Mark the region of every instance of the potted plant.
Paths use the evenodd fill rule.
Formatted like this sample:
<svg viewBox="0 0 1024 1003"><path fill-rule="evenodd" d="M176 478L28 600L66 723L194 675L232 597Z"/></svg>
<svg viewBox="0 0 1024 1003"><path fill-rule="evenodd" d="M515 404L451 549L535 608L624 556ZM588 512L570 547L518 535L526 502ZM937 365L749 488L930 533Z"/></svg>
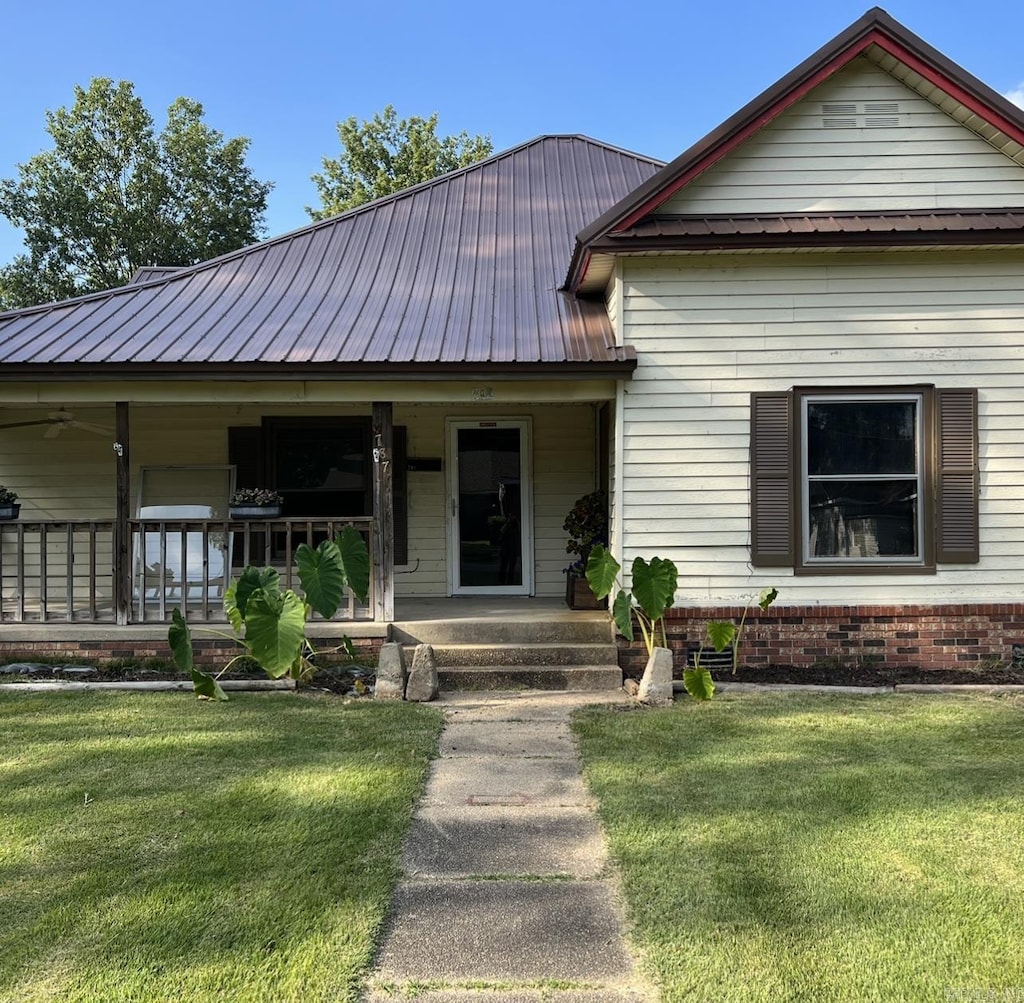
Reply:
<svg viewBox="0 0 1024 1003"><path fill-rule="evenodd" d="M586 576L586 568L592 549L599 544L603 546L608 542L607 500L604 491L595 491L578 499L564 521L563 528L569 535L566 552L577 555L577 559L564 570L566 577L566 603L572 609L602 609L606 607L606 600L596 598Z"/></svg>
<svg viewBox="0 0 1024 1003"><path fill-rule="evenodd" d="M229 516L234 519L253 519L280 518L282 511L283 496L273 489L263 488L239 488L229 498Z"/></svg>
<svg viewBox="0 0 1024 1003"><path fill-rule="evenodd" d="M20 506L17 502L18 495L11 490L3 486L0 486L0 520L12 520L18 518L20 510Z"/></svg>

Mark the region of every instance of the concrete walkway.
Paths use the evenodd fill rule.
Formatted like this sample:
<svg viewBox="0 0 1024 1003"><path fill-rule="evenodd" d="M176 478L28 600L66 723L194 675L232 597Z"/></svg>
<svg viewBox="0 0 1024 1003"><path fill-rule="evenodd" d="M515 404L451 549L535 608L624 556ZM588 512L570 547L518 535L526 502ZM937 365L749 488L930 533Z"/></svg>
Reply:
<svg viewBox="0 0 1024 1003"><path fill-rule="evenodd" d="M403 854L403 878L394 895L387 931L369 982L368 1000L377 1003L413 998L431 1003L538 1003L640 1003L657 997L643 980L625 943L618 893L608 862L604 837L583 782L568 719L573 710L586 704L627 702L623 692L528 692L443 694L441 705L447 714L439 760L435 760Z"/></svg>

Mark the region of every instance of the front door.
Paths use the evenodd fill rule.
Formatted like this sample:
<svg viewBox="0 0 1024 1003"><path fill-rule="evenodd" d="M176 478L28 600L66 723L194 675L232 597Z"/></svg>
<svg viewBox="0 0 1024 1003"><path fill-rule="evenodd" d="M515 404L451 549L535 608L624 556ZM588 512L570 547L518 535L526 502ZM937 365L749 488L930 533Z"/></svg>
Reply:
<svg viewBox="0 0 1024 1003"><path fill-rule="evenodd" d="M449 563L449 587L452 595L530 595L533 591L533 557L530 428L529 419L461 420L448 421Z"/></svg>

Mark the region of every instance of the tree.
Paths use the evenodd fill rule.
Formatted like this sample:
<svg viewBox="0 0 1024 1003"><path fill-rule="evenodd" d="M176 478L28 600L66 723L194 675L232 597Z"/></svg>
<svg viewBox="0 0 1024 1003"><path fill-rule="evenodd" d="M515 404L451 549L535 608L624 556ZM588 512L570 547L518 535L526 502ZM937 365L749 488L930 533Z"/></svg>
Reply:
<svg viewBox="0 0 1024 1003"><path fill-rule="evenodd" d="M0 308L14 308L123 285L141 265L190 265L252 243L263 234L267 197L273 185L256 180L245 161L250 140L239 137L228 139L205 123L202 104L182 96L169 107L166 127L156 136L153 120L129 82L95 77L87 90L76 86L73 107L46 112L46 128L55 145L17 166L19 178L0 180L0 214L25 231L26 252L0 270Z"/></svg>
<svg viewBox="0 0 1024 1003"><path fill-rule="evenodd" d="M387 105L383 111L361 125L354 116L337 124L342 150L337 158L323 157L323 173L312 175L322 204L321 209L305 207L314 220L327 218L372 200L482 160L493 152L490 136L471 136L466 132L442 138L437 136L438 115L435 111L427 120L416 116L399 120L393 106Z"/></svg>

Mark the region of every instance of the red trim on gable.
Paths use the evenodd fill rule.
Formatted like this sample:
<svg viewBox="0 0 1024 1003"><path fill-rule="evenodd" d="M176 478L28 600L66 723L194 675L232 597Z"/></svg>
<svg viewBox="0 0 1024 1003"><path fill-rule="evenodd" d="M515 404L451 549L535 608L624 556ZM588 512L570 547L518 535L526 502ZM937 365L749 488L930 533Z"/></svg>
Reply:
<svg viewBox="0 0 1024 1003"><path fill-rule="evenodd" d="M725 157L761 128L808 94L812 90L842 68L875 41L872 33L855 43L840 56L832 60L779 99L677 178L673 182L619 223L610 233L628 229L646 215L655 209L692 180Z"/></svg>
<svg viewBox="0 0 1024 1003"><path fill-rule="evenodd" d="M879 47L958 101L965 107L1008 135L1015 141L1024 146L1024 130L988 104L975 96L876 26L811 75L790 90L735 133L724 140L708 154L622 220L609 233L616 233L627 230L657 208L696 177L723 159L762 127L803 98L817 86L843 68L874 43Z"/></svg>
<svg viewBox="0 0 1024 1003"><path fill-rule="evenodd" d="M1012 138L1016 142L1024 146L1024 130L989 105L961 87L953 80L916 56L897 42L886 35L876 42L881 48L954 98L965 107Z"/></svg>

